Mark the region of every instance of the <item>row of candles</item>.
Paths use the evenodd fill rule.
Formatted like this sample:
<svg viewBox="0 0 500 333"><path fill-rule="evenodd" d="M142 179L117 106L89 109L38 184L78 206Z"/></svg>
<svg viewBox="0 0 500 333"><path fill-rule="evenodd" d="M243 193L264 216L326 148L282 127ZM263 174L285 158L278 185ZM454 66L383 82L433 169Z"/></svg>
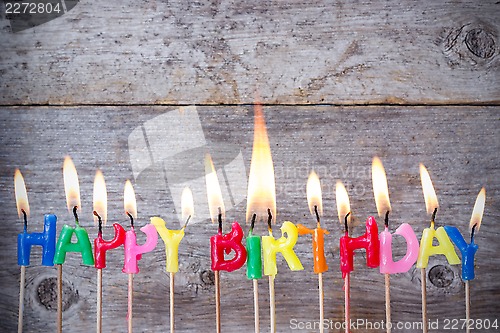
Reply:
<svg viewBox="0 0 500 333"><path fill-rule="evenodd" d="M322 273L328 270L324 252L324 236L329 232L321 227L322 205L321 185L318 176L312 171L307 184L307 199L310 211L316 220L316 229L286 221L281 226L282 237L275 239L271 227L275 223L276 209L274 171L268 136L261 107L256 106L254 141L248 186L247 221L251 221L251 227L243 244L244 232L238 222L233 222L230 232L223 234L224 204L215 169L209 154L205 160L207 193L210 213L213 222L218 221L218 233L210 238L211 258L211 267L215 274L216 300L216 323L217 333L221 331L220 310L220 271L232 272L247 263L246 277L253 281L254 292L255 332L260 331L258 292L258 281L263 274L269 276L271 333L276 330L274 281L277 271L277 253L281 254L292 271L302 270L303 266L294 249L300 235L312 234L313 266L319 283L319 315L321 324L324 319ZM94 265L97 270L97 333L102 331L102 271L106 266L106 252L124 245L124 263L122 271L128 275L128 331L132 332L133 275L139 273L138 262L144 254L150 252L156 247L159 234L165 245L166 257L166 270L170 275L170 330L174 332L174 275L178 270L178 250L189 220L194 213L193 197L189 188L184 189L181 199L183 226L180 230L167 229L165 221L159 217L151 217L151 223L139 229L147 235L144 245L138 245L134 226L137 210L134 190L130 181L126 182L124 192L124 208L132 227L127 231L118 223L113 223L114 237L110 240L103 240L102 230L107 218L107 196L103 173L97 171L94 184L94 218L99 227L93 250L87 230L79 225L80 193L77 172L72 160L67 156L63 166L64 183L68 209L74 214L76 226L64 225L56 242L56 216L52 214L45 215L44 230L39 233L28 233L29 204L23 177L18 169L15 174L15 189L18 214L24 218L24 230L18 237L18 263L21 267L21 276L18 332L22 332L25 273L25 269L30 263L30 253L33 245L42 246L42 265L49 266L57 265L58 271L58 307L57 324L58 332L62 332L62 269L67 253L80 253L84 265ZM419 165L427 213L432 214L430 227L423 230L420 246L414 230L407 222L400 225L393 234L389 230L389 214L391 210L386 175L381 161L375 156L372 166L372 179L378 215L384 219L384 229L379 235L377 223L374 217L369 217L365 224L366 232L358 237L351 237L350 230L351 212L347 191L341 182L337 182L336 195L338 215L346 233L340 239L340 267L345 285L345 331L349 332L350 315L349 310L350 274L354 268L354 250L366 249L366 265L371 268L378 268L385 275L386 297L386 321L390 324L390 274L407 272L415 263L422 273L422 309L423 331L427 333L425 270L432 255L444 255L451 266L462 263L462 275L466 288L466 318L470 319L469 280L474 279L474 257L478 247L474 242L474 233L479 230L485 205L485 189L481 190L477 198L470 223L471 240L468 244L458 229L451 226L435 228L435 218L438 207L438 201L429 175L424 165ZM394 263L392 253L392 235L402 236L406 242L406 255ZM254 224L260 220L267 220L269 235L263 237L254 234ZM462 257L460 261L452 243L458 247ZM391 332L391 325L387 325L387 331ZM432 245L436 238L439 245ZM233 251L234 256L226 258ZM71 241L75 234L76 242ZM324 327L320 324L321 333Z"/></svg>

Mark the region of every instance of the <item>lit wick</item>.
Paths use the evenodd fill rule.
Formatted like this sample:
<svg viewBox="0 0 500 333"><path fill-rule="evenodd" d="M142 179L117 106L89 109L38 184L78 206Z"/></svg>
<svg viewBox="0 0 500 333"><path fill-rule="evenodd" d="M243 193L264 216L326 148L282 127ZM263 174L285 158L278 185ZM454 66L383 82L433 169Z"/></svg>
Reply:
<svg viewBox="0 0 500 333"><path fill-rule="evenodd" d="M78 206L74 206L73 209L73 214L75 219L75 223L79 228L79 220L77 212Z"/></svg>
<svg viewBox="0 0 500 333"><path fill-rule="evenodd" d="M186 228L191 218L191 216L190 214L187 218L184 226L183 229Z"/></svg>
<svg viewBox="0 0 500 333"><path fill-rule="evenodd" d="M128 212L125 213L129 216L130 220L131 228L134 229L134 219L132 215Z"/></svg>
<svg viewBox="0 0 500 333"><path fill-rule="evenodd" d="M351 212L349 212L345 215L344 224L345 229L345 233L348 237L349 233L348 222L348 218L351 214Z"/></svg>
<svg viewBox="0 0 500 333"><path fill-rule="evenodd" d="M477 223L472 227L471 234L471 244L475 243L474 242L474 236L477 225Z"/></svg>
<svg viewBox="0 0 500 333"><path fill-rule="evenodd" d="M98 234L101 235L102 235L102 220L100 216L97 212L97 211L94 210L93 212L93 216L94 214L98 219Z"/></svg>
<svg viewBox="0 0 500 333"><path fill-rule="evenodd" d="M389 226L389 217L390 211L387 211L385 215L385 219L384 222L385 228L388 228Z"/></svg>
<svg viewBox="0 0 500 333"><path fill-rule="evenodd" d="M318 212L318 208L316 204L314 207L315 214L317 219L318 228L320 225L320 217Z"/></svg>
<svg viewBox="0 0 500 333"><path fill-rule="evenodd" d="M256 215L255 212L252 216L251 222L251 226L250 229L249 234L252 234L254 229L256 219Z"/></svg>
<svg viewBox="0 0 500 333"><path fill-rule="evenodd" d="M431 223L432 227L434 227L435 219L437 212L438 208L435 208L432 215L431 219Z"/></svg>
<svg viewBox="0 0 500 333"><path fill-rule="evenodd" d="M271 235L272 233L272 221L273 217L270 209L268 207L268 230Z"/></svg>
<svg viewBox="0 0 500 333"><path fill-rule="evenodd" d="M222 231L222 224L223 226L222 217L222 212L221 207L218 207L218 216L219 232L221 235Z"/></svg>
<svg viewBox="0 0 500 333"><path fill-rule="evenodd" d="M28 232L27 231L27 214L25 210L23 209L21 209L22 214L23 212L24 222L24 233Z"/></svg>

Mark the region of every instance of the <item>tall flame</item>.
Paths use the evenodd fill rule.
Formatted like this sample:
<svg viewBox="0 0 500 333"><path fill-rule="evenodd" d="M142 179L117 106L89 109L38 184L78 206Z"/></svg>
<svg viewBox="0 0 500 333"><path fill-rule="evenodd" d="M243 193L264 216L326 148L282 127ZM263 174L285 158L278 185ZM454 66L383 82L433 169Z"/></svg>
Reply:
<svg viewBox="0 0 500 333"><path fill-rule="evenodd" d="M485 206L486 194L485 188L483 187L480 191L476 199L476 201L473 210L470 222L470 229L471 229L476 225L475 231L478 231L480 227L482 219Z"/></svg>
<svg viewBox="0 0 500 333"><path fill-rule="evenodd" d="M261 105L255 105L254 132L254 140L249 177L247 202L246 221L248 222L253 214L257 214L258 218L266 218L268 214L267 210L270 209L275 223L276 219L276 196L274 170L269 141L266 128L265 121Z"/></svg>
<svg viewBox="0 0 500 333"><path fill-rule="evenodd" d="M378 214L380 216L384 216L386 212L391 211L391 207L389 197L388 186L387 181L386 174L385 170L381 161L378 157L374 157L372 164L372 181L374 193Z"/></svg>
<svg viewBox="0 0 500 333"><path fill-rule="evenodd" d="M125 184L124 191L124 209L126 214L130 214L133 218L137 218L137 206L136 201L135 192L131 183L128 179Z"/></svg>
<svg viewBox="0 0 500 333"><path fill-rule="evenodd" d="M225 214L225 208L224 204L221 190L217 175L210 154L206 154L205 159L205 169L206 179L207 195L210 214L213 223L218 220L217 219L219 212L219 207L221 210L222 216L224 220Z"/></svg>
<svg viewBox="0 0 500 333"><path fill-rule="evenodd" d="M27 216L29 217L30 213L30 209L28 199L26 188L25 184L24 179L19 169L16 169L14 179L15 195L18 214L19 218L23 215L22 213L23 209Z"/></svg>
<svg viewBox="0 0 500 333"><path fill-rule="evenodd" d="M63 166L63 171L64 183L67 205L68 211L69 209L70 213L75 206L81 209L80 194L80 190L77 172L74 164L70 157L66 156Z"/></svg>
<svg viewBox="0 0 500 333"><path fill-rule="evenodd" d="M426 168L423 164L420 164L420 173L423 192L425 200L426 208L428 214L432 214L436 208L440 207L439 206L436 194L429 174Z"/></svg>
<svg viewBox="0 0 500 333"><path fill-rule="evenodd" d="M321 184L318 176L315 171L311 171L308 180L306 188L307 199L310 211L310 213L314 215L315 213L314 207L317 206L318 212L321 217L323 213L322 198Z"/></svg>
<svg viewBox="0 0 500 333"><path fill-rule="evenodd" d="M349 199L346 188L345 187L342 183L343 182L338 181L336 184L336 198L337 208L339 220L341 224L344 224L345 218L345 217L350 211L350 206ZM351 215L350 214L348 218L348 222L349 224L351 219Z"/></svg>
<svg viewBox="0 0 500 333"><path fill-rule="evenodd" d="M183 190L181 197L181 201L182 219L185 220L193 216L194 214L194 207L193 196L192 192L189 187L185 187Z"/></svg>
<svg viewBox="0 0 500 333"><path fill-rule="evenodd" d="M94 181L93 194L93 209L101 218L103 224L105 225L107 218L107 193L106 186L103 174L100 170L97 170ZM94 222L96 223L98 222L98 218L94 214Z"/></svg>

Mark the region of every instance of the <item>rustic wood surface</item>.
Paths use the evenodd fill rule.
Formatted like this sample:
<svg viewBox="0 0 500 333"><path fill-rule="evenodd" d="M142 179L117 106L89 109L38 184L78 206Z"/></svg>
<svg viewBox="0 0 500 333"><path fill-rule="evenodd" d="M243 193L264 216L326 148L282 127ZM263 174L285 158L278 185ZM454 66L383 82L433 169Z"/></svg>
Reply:
<svg viewBox="0 0 500 333"><path fill-rule="evenodd" d="M200 170L204 152L210 151L220 172L229 218L245 222L246 179L252 150L253 106L256 99L264 103L276 174L278 226L285 220L315 226L306 205L305 184L310 170L314 168L323 182L324 226L332 232L326 239L328 270L324 275L325 317L338 325L343 319L343 285L339 268L338 240L341 235L334 198L335 181L346 183L357 225L352 233L361 235L363 219L376 212L371 186L370 170L372 156L380 156L388 174L392 206L391 222L393 230L401 223L410 222L419 236L428 223L418 172L418 162L423 162L431 173L441 205L437 225L456 225L465 234L474 200L482 185L487 187L487 199L483 224L477 236L477 278L471 282L473 318L500 320L499 218L500 164L499 4L497 0L477 1L266 1L125 1L119 3L107 1L82 1L63 16L29 30L13 33L0 2L0 206L4 217L0 255L4 268L0 273L0 332L12 332L16 329L20 271L16 261L16 236L23 228L15 209L13 175L16 167L25 175L31 207L30 231L41 231L45 212L58 214L58 230L73 219L66 209L62 177L63 156L71 154L79 171L82 196L81 220L93 239L98 229L92 224L92 184L96 168L101 168L107 180L110 221L129 226L122 207L123 183L132 178L138 198L139 226L147 224L150 216L161 215L171 228L180 226L176 212L180 185L191 184L195 193L197 215L180 246L180 270L176 277L176 327L179 332L215 331L214 276L210 270L209 239L217 230L209 221ZM296 250L306 269L302 272L290 272L279 259L276 294L278 332L290 332L290 319L307 322L318 321L317 278L312 272L311 237L300 237ZM169 327L169 279L165 269L164 246L161 239L153 253L145 254L139 265L142 271L134 280L134 326L136 332L166 332ZM64 267L64 332L94 331L96 307L96 269L81 265L78 256L69 255ZM56 268L40 267L40 249L35 249L27 271L24 332L54 332L56 325ZM434 257L427 272L429 318L443 326L444 319L465 318L464 286L460 279L460 266L449 266L442 257ZM223 332L252 332L254 323L252 284L243 270L221 274ZM358 254L352 279L352 318L379 323L384 320L384 275L364 266L364 254ZM123 249L108 253L108 266L103 273L103 328L105 332L126 332L127 275L122 273ZM420 318L420 271L416 269L391 277L393 322L419 322ZM269 332L268 279L259 281L261 332ZM190 109L176 111L180 105L199 105L197 115ZM403 241L395 239L397 256L404 255ZM361 327L353 332L382 332ZM259 224L256 231L264 235L266 226ZM112 229L109 222L104 234L110 238ZM180 119L193 115L187 126ZM313 329L302 329L297 332L318 332ZM417 328L400 332L421 332Z"/></svg>
<svg viewBox="0 0 500 333"><path fill-rule="evenodd" d="M437 225L457 225L465 234L475 198L482 185L487 187L487 199L483 225L476 238L480 248L477 254L476 278L472 283L472 318L499 319L500 271L498 221L500 217L500 171L499 167L500 129L499 107L401 107L270 106L264 107L275 167L277 190L278 226L286 219L314 226L306 204L305 185L309 171L314 168L322 179L324 198L324 225L331 233L326 239L327 261L331 269L324 274L325 296L325 317L339 323L343 320L343 291L339 266L338 243L342 228L337 219L334 189L337 179L344 181L351 196L351 206L358 224L376 211L371 186L370 170L372 156L377 155L383 160L388 176L393 212L391 216L392 229L404 222L410 222L420 238L422 229L428 226L418 172L418 163L423 162L431 173L441 205ZM2 213L0 255L2 264L0 298L0 331L11 332L16 328L20 270L16 262L16 234L22 231L22 223L17 217L14 198L13 177L15 168L20 168L25 176L31 208L30 231L41 231L43 213L57 213L59 231L64 223L73 223L65 203L61 162L66 154L73 156L80 178L82 201L81 221L93 239L97 231L91 219L93 177L97 168L101 168L106 178L109 204L109 220L129 226L122 207L123 182L133 176L129 153L129 136L136 127L176 109L162 106L132 106L26 107L2 107L0 111L0 200ZM176 327L179 332L215 331L215 318L213 274L210 270L209 237L216 233L216 227L206 219L189 226L180 247L180 270L176 277ZM312 321L318 318L317 277L312 273L311 237L300 237L296 250L305 267L304 272L290 272L280 258L276 280L277 323L279 332L290 332L290 319ZM135 277L134 324L137 332L166 332L169 326L169 280L164 268L164 247L161 240L153 253L145 254L139 265L142 271ZM197 108L204 135L210 147L216 166L223 166L234 157L234 152L216 149L230 143L241 149L245 167L249 169L252 144L253 106L206 106ZM77 255L69 255L64 267L64 332L86 332L95 328L96 298L96 269L82 266ZM25 332L50 332L55 330L55 268L39 267L40 251L35 249L31 265L27 270L25 320ZM450 267L440 256L430 260L428 288L429 318L433 319L465 318L464 286L459 277L460 266ZM247 280L243 270L221 274L222 302L222 326L224 332L251 332L254 324L252 282ZM122 273L123 253L121 249L108 252L108 265L103 274L103 327L105 332L122 332L126 331L127 275ZM384 320L384 277L375 269L365 268L361 253L355 260L355 271L352 275L352 319ZM137 224L143 227L151 216L160 215L173 227L179 227L173 207L173 200L163 176L156 177L151 180L138 178L135 185L138 198L139 217ZM420 321L420 270L413 269L407 273L393 276L391 280L393 321ZM262 279L259 286L262 332L269 331L267 279ZM228 219L244 220L246 204L242 201L227 212ZM183 156L187 164L203 159L203 153L197 153ZM190 133L175 129L180 141L190 139ZM401 256L404 250L399 240L395 251ZM363 228L359 225L353 229L354 236L362 233ZM259 224L256 231L264 235L266 226ZM186 178L198 177L185 167ZM109 222L104 234L110 238L111 227ZM318 331L307 329L298 332Z"/></svg>
<svg viewBox="0 0 500 333"><path fill-rule="evenodd" d="M257 89L261 101L268 104L482 104L500 101L498 38L500 32L499 5L497 0L437 1L275 1L260 2L241 0L218 1L138 1L126 0L119 3L106 1L81 1L67 14L37 27L13 34L8 20L0 19L0 67L1 85L0 104L53 104L241 104L254 102Z"/></svg>

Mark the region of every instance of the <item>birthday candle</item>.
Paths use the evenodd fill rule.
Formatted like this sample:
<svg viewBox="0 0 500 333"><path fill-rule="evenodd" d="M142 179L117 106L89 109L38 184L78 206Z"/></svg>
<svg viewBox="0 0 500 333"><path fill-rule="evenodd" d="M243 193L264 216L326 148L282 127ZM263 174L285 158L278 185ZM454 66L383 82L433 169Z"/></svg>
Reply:
<svg viewBox="0 0 500 333"><path fill-rule="evenodd" d="M124 197L125 214L131 219L131 229L126 232L124 247L124 265L122 271L123 273L134 274L139 273L138 262L142 257L142 254L153 251L152 250L157 246L158 236L155 226L151 224L144 226L140 230L147 235L145 243L139 246L137 243L136 234L134 228L134 221L137 217L137 209L135 195L132 185L128 179L125 184Z"/></svg>
<svg viewBox="0 0 500 333"><path fill-rule="evenodd" d="M262 278L262 259L261 250L262 246L260 237L252 234L253 232L253 226L252 226L246 238L247 262L247 279L258 279Z"/></svg>
<svg viewBox="0 0 500 333"><path fill-rule="evenodd" d="M276 253L281 253L285 259L289 267L292 271L303 270L303 266L293 249L298 239L298 231L296 226L292 222L286 221L281 226L282 235L279 239L275 239L270 230L268 236L262 236L262 244L264 259L264 274L270 276L274 276L277 274Z"/></svg>
<svg viewBox="0 0 500 333"><path fill-rule="evenodd" d="M445 256L450 265L455 265L461 263L444 228L440 226L436 231L434 220L439 206L436 194L427 170L423 164L420 164L420 170L425 202L426 204L427 213L432 215L430 227L424 229L420 243L419 255L417 262L417 268L426 268L428 265L429 257L435 255L440 254ZM438 239L439 245L433 247L433 240L434 238Z"/></svg>
<svg viewBox="0 0 500 333"><path fill-rule="evenodd" d="M474 242L474 235L479 230L484 210L486 194L485 189L482 188L477 197L474 207L470 222L471 241L468 245L458 229L453 226L445 226L444 228L448 235L461 252L462 258L462 280L466 281L475 279L474 264L475 254L479 248Z"/></svg>
<svg viewBox="0 0 500 333"><path fill-rule="evenodd" d="M103 174L99 169L95 176L93 197L94 207L93 216L94 214L94 221L98 223L98 234L94 241L94 254L95 268L102 269L106 267L106 253L108 250L116 248L125 243L125 229L120 224L116 223L113 224L114 232L114 238L108 241L104 240L102 236L102 226L107 222L107 192Z"/></svg>
<svg viewBox="0 0 500 333"><path fill-rule="evenodd" d="M172 273L178 272L178 253L179 245L184 236L185 227L193 214L193 209L194 209L192 193L190 189L186 187L183 191L181 198L182 218L187 219L185 225L179 230L171 230L166 228L166 224L164 220L158 217L152 217L151 222L155 227L157 231L160 235L165 245L166 257L166 271Z"/></svg>
<svg viewBox="0 0 500 333"><path fill-rule="evenodd" d="M72 227L68 225L64 225L58 239L56 246L56 250L54 258L54 264L60 265L64 263L68 252L75 252L81 254L83 264L88 265L94 265L94 259L90 240L86 229L80 226L77 213L77 209L81 209L80 198L80 194L77 171L70 157L66 157L64 163L63 170L67 207L70 212L72 211L75 218L76 227ZM74 234L77 240L76 243L72 243L72 238Z"/></svg>
<svg viewBox="0 0 500 333"><path fill-rule="evenodd" d="M26 188L23 177L20 171L16 168L15 175L15 191L16 203L19 217L24 216L24 225L23 232L18 235L17 247L18 259L18 265L23 266L30 266L30 256L32 246L37 245L42 247L42 265L47 266L52 266L54 265L53 261L55 253L56 233L56 223L57 219L56 215L50 214L46 214L44 217L44 230L40 233L27 233L27 221L30 211Z"/></svg>
<svg viewBox="0 0 500 333"><path fill-rule="evenodd" d="M306 191L307 199L310 211L311 214L316 216L317 222L317 227L314 229L310 229L301 224L297 225L299 235L312 234L312 243L314 266L314 273L319 274L327 271L328 269L324 252L324 234L329 234L329 232L321 227L320 220L320 216L323 212L322 203L321 187L319 178L313 170L308 179Z"/></svg>
<svg viewBox="0 0 500 333"><path fill-rule="evenodd" d="M218 219L218 233L210 238L211 256L211 267L213 271L226 271L230 272L241 268L245 263L247 254L246 250L242 243L243 232L238 222L233 222L231 231L227 234L223 234L223 228L222 224L225 216L225 207L216 171L210 155L206 153L205 160L206 180L207 192L207 196L212 224ZM226 260L224 254L228 255L233 250L235 254L233 258Z"/></svg>
<svg viewBox="0 0 500 333"><path fill-rule="evenodd" d="M411 268L418 258L419 247L418 240L411 226L407 223L403 223L398 227L394 233L394 235L399 235L405 238L406 244L406 253L401 259L396 262L393 261L392 252L392 234L389 232L387 227L379 234L380 242L380 251L381 255L380 264L380 273L385 274L391 274L407 272Z"/></svg>
<svg viewBox="0 0 500 333"><path fill-rule="evenodd" d="M375 268L379 266L380 262L380 245L378 235L378 229L375 217L371 216L366 220L365 227L366 230L364 234L356 238L352 238L347 235L342 236L340 240L340 250L341 270L344 276L354 270L354 265L353 261L354 257L354 251L358 249L366 249L366 265L371 268Z"/></svg>
<svg viewBox="0 0 500 333"><path fill-rule="evenodd" d="M382 218L385 214L385 229L379 234L380 244L380 273L385 274L391 274L407 272L417 260L419 247L417 238L412 228L408 223L404 223L397 228L394 235L399 235L404 237L407 245L406 253L403 258L396 262L393 261L392 252L392 235L389 231L389 214L391 210L388 187L387 177L382 162L378 157L374 157L372 165L372 181L375 199L378 215ZM386 318L389 322L390 317ZM389 284L388 279L386 284Z"/></svg>

